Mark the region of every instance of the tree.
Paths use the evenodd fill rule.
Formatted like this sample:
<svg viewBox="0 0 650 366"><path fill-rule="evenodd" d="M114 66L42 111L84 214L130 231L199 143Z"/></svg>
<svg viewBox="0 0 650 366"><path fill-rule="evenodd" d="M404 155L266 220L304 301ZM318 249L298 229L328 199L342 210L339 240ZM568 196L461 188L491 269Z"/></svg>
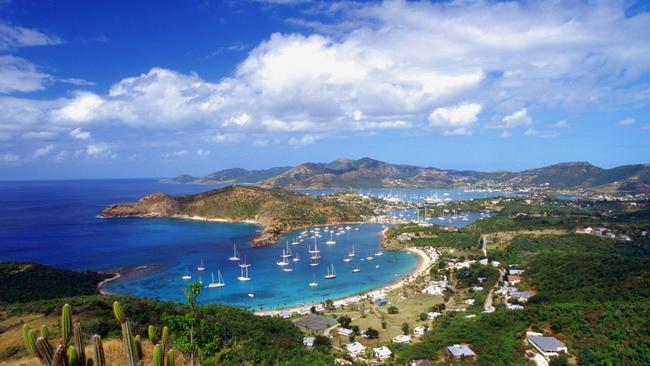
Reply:
<svg viewBox="0 0 650 366"><path fill-rule="evenodd" d="M338 322L342 327L347 328L348 328L352 320L349 316L341 316L338 318Z"/></svg>
<svg viewBox="0 0 650 366"><path fill-rule="evenodd" d="M408 335L410 330L410 327L408 323L403 323L401 327L402 331L403 331L404 335Z"/></svg>
<svg viewBox="0 0 650 366"><path fill-rule="evenodd" d="M193 283L183 290L188 305L190 309L188 313L180 315L167 315L162 317L164 321L176 335L173 342L176 348L182 351L189 359L189 364L193 366L197 352L203 353L208 350L202 350L199 345L203 340L194 338L197 333L210 338L210 342L214 342L213 337L216 341L219 328L219 324L208 324L204 319L200 319L197 309L196 301L203 287L202 283Z"/></svg>
<svg viewBox="0 0 650 366"><path fill-rule="evenodd" d="M420 312L419 318L422 322L423 321L427 320L428 316L428 314L424 312L422 312L421 314Z"/></svg>
<svg viewBox="0 0 650 366"><path fill-rule="evenodd" d="M316 308L317 307L313 306L310 308L310 312L313 314L316 314L317 312Z"/></svg>
<svg viewBox="0 0 650 366"><path fill-rule="evenodd" d="M400 311L399 310L396 306L390 306L389 308L388 306L387 312L388 310L388 314L396 314Z"/></svg>
<svg viewBox="0 0 650 366"><path fill-rule="evenodd" d="M568 366L569 364L567 355L563 353L560 353L558 357L554 357L550 359L549 365L552 366Z"/></svg>
<svg viewBox="0 0 650 366"><path fill-rule="evenodd" d="M358 325L353 325L351 328L352 332L353 331L355 335L358 334L359 334L360 329Z"/></svg>
<svg viewBox="0 0 650 366"><path fill-rule="evenodd" d="M332 300L331 299L327 299L326 301L325 299L325 307L327 311L332 311L334 308L334 304Z"/></svg>
<svg viewBox="0 0 650 366"><path fill-rule="evenodd" d="M370 339L377 339L379 336L379 331L376 330L370 327L366 330L366 333L365 333L369 340Z"/></svg>

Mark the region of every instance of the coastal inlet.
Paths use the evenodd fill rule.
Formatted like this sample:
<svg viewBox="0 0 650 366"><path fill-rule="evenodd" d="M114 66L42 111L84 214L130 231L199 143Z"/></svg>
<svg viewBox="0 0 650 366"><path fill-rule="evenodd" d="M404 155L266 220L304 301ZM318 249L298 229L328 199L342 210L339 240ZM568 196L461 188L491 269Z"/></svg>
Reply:
<svg viewBox="0 0 650 366"><path fill-rule="evenodd" d="M292 231L282 236L276 245L252 249L248 243L255 234L256 227L248 224L183 222L192 225L211 225L219 228L222 235L213 238L211 243L198 243L189 241L184 245L170 245L156 250L165 252L166 261L161 258L160 269L140 276L129 276L106 284L105 289L114 293L147 297L165 300L182 301L182 288L191 282L202 281L206 287L200 297L200 303L220 303L258 310L294 306L349 296L383 286L399 279L413 270L417 263L417 257L407 252L383 252L380 247L382 226L369 224L355 225L339 225L320 228L320 238L313 239L313 227L300 239L301 230ZM226 286L209 288L213 272L217 283L219 271ZM242 263L251 264L247 268L250 281L239 280L246 269L241 267ZM234 254L233 243L237 243L238 261L229 260ZM332 265L337 277L325 280L327 274L332 272ZM283 253L287 254L287 246L291 253L291 257L282 257ZM153 219L153 221L173 221L169 219ZM152 219L115 219L117 220L150 220ZM285 259L288 265L277 265ZM316 255L320 257L316 261L310 258ZM332 239L336 244L325 244ZM320 253L314 253L315 244ZM161 256L153 251L152 256ZM198 270L202 263L203 272ZM188 275L192 279L182 279Z"/></svg>

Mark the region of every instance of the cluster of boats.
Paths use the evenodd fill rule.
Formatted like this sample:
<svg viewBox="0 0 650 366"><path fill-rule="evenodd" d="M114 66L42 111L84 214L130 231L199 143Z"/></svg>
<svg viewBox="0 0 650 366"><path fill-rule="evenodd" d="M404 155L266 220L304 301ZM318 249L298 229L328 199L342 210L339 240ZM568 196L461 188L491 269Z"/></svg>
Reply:
<svg viewBox="0 0 650 366"><path fill-rule="evenodd" d="M292 272L293 268L292 264L301 261L298 251L291 248L309 240L307 251L311 267L320 266L321 252L318 245L318 239L329 234L329 240L324 241L326 246L336 245L335 236L340 236L351 230L358 230L358 227L354 228L347 226L339 226L337 227L323 227L325 228L316 227L308 230L304 230L290 242L287 240L281 253L280 258L276 263L284 272ZM236 277L240 281L251 281L250 272L251 264L247 262L246 257L242 258L234 244L232 256L228 257L228 261L238 262L240 269L240 276ZM217 288L226 286L220 270L218 270L216 282L214 272L211 272L211 282L206 286L209 288ZM323 277L328 280L336 279L336 271L333 263L327 266L327 272ZM348 263L352 261L357 255L355 247L353 243L351 249L343 259L343 262ZM359 259L362 261L370 261L374 260L375 256L380 256L384 253L379 251L371 255L369 254L364 258ZM202 260L196 269L199 273L203 273L206 269ZM314 272L312 280L309 284L310 287L317 287L318 283ZM181 277L184 280L192 280L188 267L187 273ZM362 272L358 265L352 269L352 273L357 273ZM200 274L199 276L199 283L203 283ZM254 297L251 289L249 296ZM313 247L310 240L313 239ZM379 268L378 264L375 268Z"/></svg>

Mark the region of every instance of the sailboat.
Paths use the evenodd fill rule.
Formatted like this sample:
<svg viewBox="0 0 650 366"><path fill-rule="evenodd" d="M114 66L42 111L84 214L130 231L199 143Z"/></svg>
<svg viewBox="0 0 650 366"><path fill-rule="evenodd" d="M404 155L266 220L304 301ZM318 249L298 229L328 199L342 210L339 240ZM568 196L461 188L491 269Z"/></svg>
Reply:
<svg viewBox="0 0 650 366"><path fill-rule="evenodd" d="M352 260L351 257L348 256L344 258L343 261L346 262L346 263L351 261Z"/></svg>
<svg viewBox="0 0 650 366"><path fill-rule="evenodd" d="M316 260L320 258L320 254L319 256L320 251L317 246L317 243L315 239L314 241L315 245L313 250L309 250L309 254L310 253L314 254L309 258L313 259L317 259Z"/></svg>
<svg viewBox="0 0 650 366"><path fill-rule="evenodd" d="M381 251L377 251L375 254L375 256L382 256L383 254L383 252Z"/></svg>
<svg viewBox="0 0 650 366"><path fill-rule="evenodd" d="M184 280L190 280L192 278L190 274L189 273L189 267L186 272L186 274L181 277Z"/></svg>
<svg viewBox="0 0 650 366"><path fill-rule="evenodd" d="M249 298L254 298L255 296L255 295L252 290L252 288L251 288L248 294L247 294Z"/></svg>
<svg viewBox="0 0 650 366"><path fill-rule="evenodd" d="M247 260L245 256L244 259L243 263L239 263L238 265L243 268L247 268L251 266L251 264L247 263Z"/></svg>
<svg viewBox="0 0 650 366"><path fill-rule="evenodd" d="M298 262L300 259L297 253L292 259L293 262Z"/></svg>
<svg viewBox="0 0 650 366"><path fill-rule="evenodd" d="M201 272L205 270L206 269L203 263L203 260L201 260L201 261L198 267L197 266L197 271L200 271Z"/></svg>
<svg viewBox="0 0 650 366"><path fill-rule="evenodd" d="M287 257L285 249L283 249L281 257L282 259L275 263L279 266L288 266L289 264L288 260L287 262Z"/></svg>
<svg viewBox="0 0 650 366"><path fill-rule="evenodd" d="M203 282L201 277L199 274L199 279L198 283L201 287L203 286Z"/></svg>
<svg viewBox="0 0 650 366"><path fill-rule="evenodd" d="M359 267L355 267L352 271L353 273L357 273L361 272L360 268Z"/></svg>
<svg viewBox="0 0 650 366"><path fill-rule="evenodd" d="M352 247L352 251L348 254L348 257L354 257L356 255L355 250L354 244Z"/></svg>
<svg viewBox="0 0 650 366"><path fill-rule="evenodd" d="M327 245L331 245L336 244L336 241L333 240L333 232L330 232L330 240L326 241L326 242Z"/></svg>
<svg viewBox="0 0 650 366"><path fill-rule="evenodd" d="M329 266L328 268L328 273L323 277L326 279L332 279L336 278L336 275L333 264L331 266L331 272Z"/></svg>
<svg viewBox="0 0 650 366"><path fill-rule="evenodd" d="M234 251L233 256L229 257L228 260L233 261L239 261L240 259L240 258L237 251L236 244L234 244Z"/></svg>
<svg viewBox="0 0 650 366"><path fill-rule="evenodd" d="M318 286L318 282L317 284L315 277L315 274L313 274L313 277L312 282L309 283L309 284L310 287L314 287Z"/></svg>
<svg viewBox="0 0 650 366"><path fill-rule="evenodd" d="M215 273L211 272L211 277L212 281L211 282L208 286L210 288L216 288L225 286L225 281L224 283L223 279L219 269L218 272L218 279L216 283L215 284L214 278L214 274Z"/></svg>
<svg viewBox="0 0 650 366"><path fill-rule="evenodd" d="M374 257L369 254L368 255L366 258L366 260L370 261L374 260Z"/></svg>
<svg viewBox="0 0 650 366"><path fill-rule="evenodd" d="M300 244L300 242L296 236L293 241L292 240L291 245L296 245Z"/></svg>
<svg viewBox="0 0 650 366"><path fill-rule="evenodd" d="M287 266L285 266L282 270L285 272L292 272L293 270L293 268L291 268L290 262L287 262Z"/></svg>
<svg viewBox="0 0 650 366"><path fill-rule="evenodd" d="M251 280L251 277L249 277L249 272L248 268L250 267L250 264L246 265L247 264L243 265L240 264L240 270L241 274L238 278L238 280L243 281L247 281Z"/></svg>

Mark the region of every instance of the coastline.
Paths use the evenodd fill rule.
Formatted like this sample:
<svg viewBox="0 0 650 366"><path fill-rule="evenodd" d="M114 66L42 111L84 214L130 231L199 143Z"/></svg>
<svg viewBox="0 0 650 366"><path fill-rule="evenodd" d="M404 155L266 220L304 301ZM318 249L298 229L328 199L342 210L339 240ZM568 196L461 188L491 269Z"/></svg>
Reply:
<svg viewBox="0 0 650 366"><path fill-rule="evenodd" d="M361 302L375 294L379 294L401 288L408 284L414 279L426 273L430 268L433 263L433 261L429 255L421 249L413 247L401 249L418 256L418 264L414 270L397 280L380 287L375 288L359 293L335 299L332 299L335 306L348 305ZM280 312L286 311L295 312L302 308L314 306L322 302L314 302L298 306L294 306L272 309L274 310L255 311L254 314L261 316L269 316L276 315Z"/></svg>

